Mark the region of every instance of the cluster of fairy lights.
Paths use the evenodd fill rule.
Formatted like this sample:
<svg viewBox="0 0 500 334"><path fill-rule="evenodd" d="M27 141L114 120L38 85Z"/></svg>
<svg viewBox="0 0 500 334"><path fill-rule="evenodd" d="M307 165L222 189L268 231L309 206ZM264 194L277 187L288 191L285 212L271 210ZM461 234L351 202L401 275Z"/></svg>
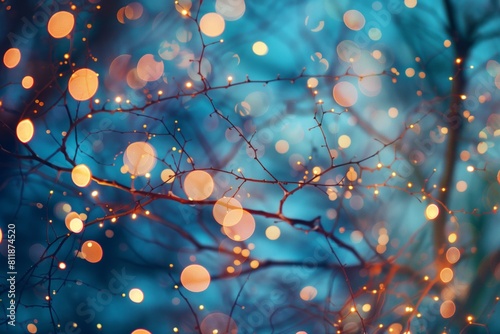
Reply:
<svg viewBox="0 0 500 334"><path fill-rule="evenodd" d="M243 246L232 247L228 252L235 259L225 267L222 277L235 277L246 268L257 270L263 262L253 257L254 243L243 243L252 237L256 228L255 215L244 207L245 197L238 194L213 198L216 185L210 169L185 171L164 168L159 176L163 184L172 184L181 178L186 200L198 203L211 202L213 219L219 224L222 235ZM301 172L301 179L297 184L323 186L330 201L349 200L353 210L363 209L363 198L357 194L358 188L367 189L376 198L385 187L390 187L390 179L400 177L390 164L361 160L348 166L344 174L332 176L333 167L310 165L313 158L291 153L289 160L291 168ZM124 75L116 69L131 61L128 55L117 56L110 67L110 73L117 80L123 80L133 89L142 90L147 84L161 79L165 70L164 62L180 56L180 44L193 36L178 33L179 42L166 43L159 51L160 61L153 54L146 54ZM246 11L244 0L228 2L221 0L225 10L208 13L194 20L191 0L175 1L175 8L184 18L195 21L204 37L218 38L223 34L226 22L240 19ZM139 178L153 179L151 172L156 165L158 157L155 147L149 142L137 141L129 144L123 152L123 163L119 172L129 175L132 180ZM358 89L370 96L377 96L381 89L380 76L367 76L358 87L347 81L340 81L333 86L333 99L343 109L339 113L333 108L327 112L341 115L358 102ZM80 68L73 71L67 82L68 93L76 101L89 101L100 108L102 101L95 96L99 88L99 74L89 68ZM455 246L459 238L458 231L447 234L448 245L445 251L446 263L434 277L427 275L420 278L430 290L435 284L452 284L454 279L454 265L458 263L464 252L463 248ZM417 197L426 204L423 217L432 223L444 209L457 222L454 212L436 201L436 192L451 191L434 184L426 184L426 188L418 189L409 179L401 190ZM204 265L194 263L182 268L176 290L182 288L193 293L201 293L210 287L212 275ZM53 39L69 38L75 26L77 8L73 4L70 11L60 11L52 15L46 26ZM75 164L69 172L75 187L94 189L89 192L92 199L99 200L98 180L86 164ZM63 204L62 209L65 213L64 222L69 235L77 235L93 225L87 221L87 213L72 211L70 204ZM213 328L214 324L225 323L230 331L237 331L237 323L227 314L212 311L200 321L201 333L223 333L227 329ZM74 255L93 264L99 262L105 255L99 241L86 239ZM439 304L441 318L452 318L456 311L454 294L447 292L441 296L429 294L428 298ZM16 134L19 141L27 146L38 135L34 120L25 117L17 125ZM374 228L376 239L375 251L379 254L384 254L393 241L391 233L382 222ZM135 2L119 9L116 19L123 24L139 19L145 11L141 4ZM352 300L346 304L346 315L334 325L339 328L342 323L352 319L349 314L367 316L374 306L370 302L359 304ZM360 11L351 10L344 15L344 24L353 31L363 29L366 20ZM324 101L319 90L320 80L315 77L308 77L304 86L311 91L317 110L323 112ZM336 147L328 148L332 159L344 153L353 143L348 134L339 134ZM110 206L108 221L113 224L125 216L134 219L152 214L148 209L135 209L122 215L115 215ZM15 47L4 52L3 63L8 69L15 68L21 61L21 51ZM385 182L365 185L362 176L390 170L390 177ZM201 84L197 71L181 85L189 93L198 94ZM318 292L314 286L306 285L299 291L299 298L306 302L314 300ZM148 296L139 288L134 287L122 295L139 304ZM293 143L279 138L274 145L275 152L283 156L292 150ZM265 236L270 241L278 240L283 232L278 225L272 224L265 229ZM117 111L133 108L125 96L116 96L106 102L117 105ZM349 233L352 244L361 243L365 234L359 230L348 231L343 227L338 227L339 234ZM490 134L484 129L479 135L480 141L477 145L477 153L484 154L488 149L487 139ZM392 333L404 332L404 324L398 323L387 324L379 323L378 327ZM243 117L250 112L253 98L249 97L234 110ZM263 41L256 41L251 48L256 55L265 56L270 49ZM412 317L423 317L416 304L403 305L402 312ZM386 291L386 286L382 283L375 288L364 286L362 293L375 296ZM413 68L407 68L402 71L407 78L418 77L423 80L427 74L423 71L418 72ZM36 78L27 74L21 81L21 86L28 91L34 86ZM455 185L457 192L465 192L469 186L465 180L459 180ZM405 131L420 133L420 124L415 122L406 126ZM396 119L400 111L392 106L387 112L389 119ZM460 160L465 163L472 157L470 151L461 151ZM470 111L463 110L462 115L470 124L475 120ZM319 53L315 53L316 60L328 68L328 61ZM471 173L486 171L481 167L470 165L465 168ZM385 55L376 49L369 55L375 59L382 59ZM381 31L370 30L369 34L375 42L380 37ZM335 209L328 209L327 216L333 220L339 215ZM395 67L390 72L394 83L401 74ZM36 321L27 325L28 332L37 333ZM199 72L203 75L209 65L200 60ZM227 76L227 88L235 85L236 77ZM180 155L185 153L180 144L170 150ZM71 63L71 54L64 54L61 64ZM415 8L417 1L404 0L407 8ZM68 264L62 261L57 264L61 271L68 270ZM132 334L151 334L147 329L136 329ZM450 130L445 127L439 127L440 134L447 135ZM165 94L160 89L155 94L159 101ZM475 322L474 315L467 315L466 323ZM90 120L98 109L94 109L85 117ZM244 178L242 169L238 169L234 175ZM104 232L109 239L114 235L110 229ZM447 39L443 47L448 48L453 44ZM96 224L102 229L105 225L104 220ZM45 102L37 100L36 104L42 108ZM499 208L495 204L491 209L494 214ZM203 305L198 305L199 311L207 311ZM188 163L192 163L192 157L184 156ZM181 132L180 125L176 122L176 131ZM231 142L232 134L226 134L226 138ZM343 59L354 64L356 59ZM312 31L322 30L321 24ZM102 324L96 324L97 329L103 329ZM177 326L172 332L182 332ZM467 95L460 95L461 100L467 99ZM500 184L500 170L496 178ZM295 334L308 334L302 330ZM46 296L47 301L56 296ZM480 102L487 97L479 96ZM455 59L457 65L463 60ZM423 91L416 91L420 97ZM86 28L93 29L89 23Z"/></svg>

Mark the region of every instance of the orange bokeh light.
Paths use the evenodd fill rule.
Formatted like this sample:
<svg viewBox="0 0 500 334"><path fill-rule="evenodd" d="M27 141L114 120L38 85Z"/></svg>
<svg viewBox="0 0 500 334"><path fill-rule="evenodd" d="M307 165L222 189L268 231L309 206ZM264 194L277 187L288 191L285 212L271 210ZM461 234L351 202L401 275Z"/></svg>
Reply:
<svg viewBox="0 0 500 334"><path fill-rule="evenodd" d="M245 210L241 210L242 212L242 217L235 225L227 226L224 223L223 230L227 237L235 241L242 241L246 240L252 236L255 230L255 221L253 216L249 212Z"/></svg>
<svg viewBox="0 0 500 334"><path fill-rule="evenodd" d="M213 214L214 218L220 225L231 226L237 224L240 220L243 214L242 207L241 203L237 199L233 198L223 197L216 202L213 208Z"/></svg>
<svg viewBox="0 0 500 334"><path fill-rule="evenodd" d="M70 34L74 27L75 21L73 14L65 11L59 11L61 12L54 13L50 19L47 25L48 31L51 36L58 39L63 38Z"/></svg>
<svg viewBox="0 0 500 334"><path fill-rule="evenodd" d="M190 200L203 200L209 197L212 193L214 189L214 182L212 176L205 171L195 170L186 175L184 182L184 190L186 194Z"/></svg>
<svg viewBox="0 0 500 334"><path fill-rule="evenodd" d="M98 74L90 69L85 68L75 71L70 78L68 85L68 90L70 94L75 100L80 101L84 101L88 100L93 97L97 90L99 85L98 78Z"/></svg>
<svg viewBox="0 0 500 334"><path fill-rule="evenodd" d="M23 143L28 143L32 138L34 134L34 126L31 120L27 119L20 121L16 128L16 134L19 140Z"/></svg>
<svg viewBox="0 0 500 334"><path fill-rule="evenodd" d="M183 286L188 290L192 292L201 292L207 289L210 284L211 277L207 269L200 265L195 264L185 267L181 274L180 279Z"/></svg>
<svg viewBox="0 0 500 334"><path fill-rule="evenodd" d="M95 263L99 262L102 258L103 256L103 252L102 248L98 242L91 240L88 241L84 242L81 248L81 257L88 261L88 262Z"/></svg>
<svg viewBox="0 0 500 334"><path fill-rule="evenodd" d="M21 59L21 53L19 49L17 48L9 48L5 53L3 59L4 65L8 68L12 68L16 67L19 63Z"/></svg>

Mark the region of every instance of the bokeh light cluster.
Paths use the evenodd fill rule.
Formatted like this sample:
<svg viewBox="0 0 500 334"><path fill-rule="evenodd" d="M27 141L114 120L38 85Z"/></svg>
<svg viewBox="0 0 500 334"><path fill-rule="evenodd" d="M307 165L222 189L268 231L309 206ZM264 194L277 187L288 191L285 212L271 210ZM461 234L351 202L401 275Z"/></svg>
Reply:
<svg viewBox="0 0 500 334"><path fill-rule="evenodd" d="M16 329L6 320L0 321L0 332L57 333L199 333L203 334L244 333L494 333L500 331L498 312L500 269L498 206L500 202L500 65L498 54L500 4L485 0L328 1L247 1L243 0L113 1L87 0L20 1L0 0L2 41L0 72L0 158L1 164L0 261L7 263L13 228L16 236ZM6 316L8 286L2 282L0 299Z"/></svg>

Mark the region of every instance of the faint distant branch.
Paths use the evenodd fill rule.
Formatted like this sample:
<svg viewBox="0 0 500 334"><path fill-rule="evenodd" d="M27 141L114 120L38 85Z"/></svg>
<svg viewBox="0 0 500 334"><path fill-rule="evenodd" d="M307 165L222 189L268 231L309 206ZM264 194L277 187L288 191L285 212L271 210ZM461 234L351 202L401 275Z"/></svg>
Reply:
<svg viewBox="0 0 500 334"><path fill-rule="evenodd" d="M454 37L456 43L455 47L457 59L454 62L455 76L452 82L450 108L447 118L449 121L449 136L448 136L441 179L439 183L439 192L438 201L447 206L452 185L457 157L458 145L460 138L460 110L466 85L465 79L462 67L466 60L469 51L467 43L461 39L461 36L457 35L456 24L454 14L449 0L445 0L446 8L450 25L450 32ZM436 263L439 272L445 262L443 258L446 240L445 227L448 214L447 210L440 210L434 222L434 244L436 255Z"/></svg>

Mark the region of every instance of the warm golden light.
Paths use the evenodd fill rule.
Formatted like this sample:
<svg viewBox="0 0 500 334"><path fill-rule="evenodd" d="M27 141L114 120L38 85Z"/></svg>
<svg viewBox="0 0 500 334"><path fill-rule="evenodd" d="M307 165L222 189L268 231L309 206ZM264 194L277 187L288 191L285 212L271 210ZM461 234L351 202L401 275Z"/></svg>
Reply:
<svg viewBox="0 0 500 334"><path fill-rule="evenodd" d="M156 164L156 151L152 145L146 142L141 141L132 143L128 146L123 157L123 161L129 173L136 176L140 176L144 175L152 170Z"/></svg>
<svg viewBox="0 0 500 334"><path fill-rule="evenodd" d="M213 208L213 214L214 218L220 225L227 226L232 226L238 223L241 219L243 215L242 205L237 199L233 198L224 197L216 201Z"/></svg>
<svg viewBox="0 0 500 334"><path fill-rule="evenodd" d="M280 140L276 142L275 147L276 151L281 154L284 154L288 152L289 148L289 143L285 140Z"/></svg>
<svg viewBox="0 0 500 334"><path fill-rule="evenodd" d="M314 78L309 78L307 81L307 87L310 88L315 88L317 87L319 83L318 79Z"/></svg>
<svg viewBox="0 0 500 334"><path fill-rule="evenodd" d="M428 220L432 220L436 218L439 214L439 208L438 206L434 204L429 204L431 205L428 205L425 211L425 215L427 219Z"/></svg>
<svg viewBox="0 0 500 334"><path fill-rule="evenodd" d="M404 2L405 6L409 8L413 8L417 6L417 0L404 0Z"/></svg>
<svg viewBox="0 0 500 334"><path fill-rule="evenodd" d="M440 313L443 318L450 318L455 314L456 308L454 301L448 300L442 303L440 307Z"/></svg>
<svg viewBox="0 0 500 334"><path fill-rule="evenodd" d="M260 264L259 265L259 261L255 260L253 260L250 262L250 266L252 269L256 269L258 268Z"/></svg>
<svg viewBox="0 0 500 334"><path fill-rule="evenodd" d="M19 63L21 59L21 53L19 49L17 48L9 48L5 53L3 59L4 65L8 68L12 68L16 67Z"/></svg>
<svg viewBox="0 0 500 334"><path fill-rule="evenodd" d="M149 331L144 329L138 329L134 330L131 334L153 334Z"/></svg>
<svg viewBox="0 0 500 334"><path fill-rule="evenodd" d="M265 232L266 237L271 240L276 240L280 237L281 231L279 227L274 225L272 225L267 228Z"/></svg>
<svg viewBox="0 0 500 334"><path fill-rule="evenodd" d="M52 15L48 22L47 27L49 34L54 38L58 39L66 37L73 30L75 22L74 15L66 11L61 11Z"/></svg>
<svg viewBox="0 0 500 334"><path fill-rule="evenodd" d="M175 179L175 172L171 169L164 169L161 173L161 180L166 183L173 183Z"/></svg>
<svg viewBox="0 0 500 334"><path fill-rule="evenodd" d="M80 101L84 101L88 100L93 97L97 90L99 85L98 78L98 74L90 69L85 68L78 70L71 75L68 85L68 90L70 94L75 100Z"/></svg>
<svg viewBox="0 0 500 334"><path fill-rule="evenodd" d="M72 170L71 174L72 182L79 187L85 187L89 185L91 180L92 175L90 169L86 165L82 164L75 166Z"/></svg>
<svg viewBox="0 0 500 334"><path fill-rule="evenodd" d="M305 301L309 301L314 299L315 298L317 294L317 290L315 287L311 286L305 286L300 292L300 298Z"/></svg>
<svg viewBox="0 0 500 334"><path fill-rule="evenodd" d="M188 290L192 292L201 292L207 289L211 281L211 277L208 271L201 265L194 264L190 265L183 269L182 274L181 272L180 280L183 286Z"/></svg>
<svg viewBox="0 0 500 334"><path fill-rule="evenodd" d="M358 175L354 168L352 167L350 167L346 175L347 179L350 181L356 181Z"/></svg>
<svg viewBox="0 0 500 334"><path fill-rule="evenodd" d="M458 238L456 233L450 233L450 235L448 237L448 242L451 244L455 242L455 240L456 242Z"/></svg>
<svg viewBox="0 0 500 334"><path fill-rule="evenodd" d="M267 45L264 42L260 41L256 41L252 46L252 50L255 54L259 56L263 56L267 54L269 50Z"/></svg>
<svg viewBox="0 0 500 334"><path fill-rule="evenodd" d="M365 19L364 15L360 12L356 10L349 10L343 14L343 20L345 24L348 28L352 30L357 31L361 30L365 25L366 20Z"/></svg>
<svg viewBox="0 0 500 334"><path fill-rule="evenodd" d="M358 98L358 93L356 87L352 83L345 81L336 84L333 89L333 96L337 104L343 107L351 107L357 102Z"/></svg>
<svg viewBox="0 0 500 334"><path fill-rule="evenodd" d="M154 55L150 54L145 54L147 55L142 56L138 62L137 67L137 74L140 79L146 82L151 82L156 81L161 78L164 72L164 63L161 59L157 61Z"/></svg>
<svg viewBox="0 0 500 334"><path fill-rule="evenodd" d="M415 70L412 68L408 68L405 70L405 74L406 76L411 78L412 77L415 75Z"/></svg>
<svg viewBox="0 0 500 334"><path fill-rule="evenodd" d="M252 236L255 230L255 221L253 217L249 212L245 210L241 210L242 216L240 220L235 225L229 226L223 226L223 230L227 237L235 241L242 241L246 240ZM228 215L228 216L232 213L237 210L232 210Z"/></svg>
<svg viewBox="0 0 500 334"><path fill-rule="evenodd" d="M457 191L461 192L465 192L467 189L468 185L466 181L458 181L456 185L456 187Z"/></svg>
<svg viewBox="0 0 500 334"><path fill-rule="evenodd" d="M95 241L89 240L91 241L85 241L82 246L81 249L81 257L91 263L95 263L99 262L102 258L103 256L103 252L102 248L99 243Z"/></svg>
<svg viewBox="0 0 500 334"><path fill-rule="evenodd" d="M37 329L38 330L36 325L32 323L31 323L27 325L27 329L30 334L32 334L37 333Z"/></svg>
<svg viewBox="0 0 500 334"><path fill-rule="evenodd" d="M80 217L78 213L73 211L68 213L65 218L65 225L69 231L70 230L71 230L70 224L73 219L80 219Z"/></svg>
<svg viewBox="0 0 500 334"><path fill-rule="evenodd" d="M126 6L124 12L126 18L130 20L135 20L139 19L142 16L143 12L143 6L138 2L133 2Z"/></svg>
<svg viewBox="0 0 500 334"><path fill-rule="evenodd" d="M27 143L33 138L34 132L34 126L31 120L27 119L23 119L25 120L20 121L16 129L16 134L19 140L23 143Z"/></svg>
<svg viewBox="0 0 500 334"><path fill-rule="evenodd" d="M22 80L21 84L24 89L29 89L33 87L34 83L34 78L31 76L25 76Z"/></svg>
<svg viewBox="0 0 500 334"><path fill-rule="evenodd" d="M214 182L212 176L208 173L204 171L199 170L195 170L186 175L184 182L184 191L190 200L203 200L208 198L212 193L214 189Z"/></svg>
<svg viewBox="0 0 500 334"><path fill-rule="evenodd" d="M450 282L453 278L454 275L452 269L448 268L445 268L441 270L440 274L440 278L442 282L446 283Z"/></svg>
<svg viewBox="0 0 500 334"><path fill-rule="evenodd" d="M69 230L75 233L78 233L82 231L84 227L84 225L81 219L79 218L72 218L69 224Z"/></svg>
<svg viewBox="0 0 500 334"><path fill-rule="evenodd" d="M220 35L224 32L225 26L225 20L220 14L212 12L207 14L203 15L200 21L200 29L202 33L209 37L216 37Z"/></svg>
<svg viewBox="0 0 500 334"><path fill-rule="evenodd" d="M447 251L446 254L446 258L449 263L453 264L459 261L460 257L460 251L458 248L454 247L450 247Z"/></svg>
<svg viewBox="0 0 500 334"><path fill-rule="evenodd" d="M351 138L347 135L341 135L338 139L338 144L341 148L345 149L349 147L351 144Z"/></svg>
<svg viewBox="0 0 500 334"><path fill-rule="evenodd" d="M140 303L144 300L144 296L143 291L137 288L134 288L129 291L129 297L132 302L136 303Z"/></svg>

